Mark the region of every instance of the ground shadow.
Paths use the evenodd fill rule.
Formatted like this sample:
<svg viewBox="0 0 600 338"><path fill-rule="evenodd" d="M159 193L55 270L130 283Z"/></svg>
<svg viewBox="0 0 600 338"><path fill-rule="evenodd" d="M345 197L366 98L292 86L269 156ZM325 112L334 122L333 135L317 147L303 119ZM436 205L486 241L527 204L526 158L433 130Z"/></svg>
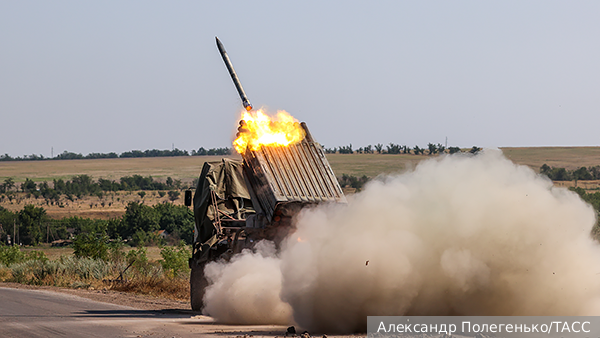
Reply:
<svg viewBox="0 0 600 338"><path fill-rule="evenodd" d="M85 318L182 318L180 319L191 318L189 317L200 314L191 310L179 309L146 310L133 309L129 310L124 310L120 309L118 310L87 310L74 313L74 317Z"/></svg>

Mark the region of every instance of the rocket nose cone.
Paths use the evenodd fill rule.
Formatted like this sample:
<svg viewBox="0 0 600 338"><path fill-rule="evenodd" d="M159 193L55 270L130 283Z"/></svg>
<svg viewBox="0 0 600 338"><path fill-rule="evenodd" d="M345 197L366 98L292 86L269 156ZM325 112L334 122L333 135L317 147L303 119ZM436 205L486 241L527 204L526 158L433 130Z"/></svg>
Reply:
<svg viewBox="0 0 600 338"><path fill-rule="evenodd" d="M224 48L222 44L218 38L219 37L215 37L217 46L220 52L224 52Z"/></svg>

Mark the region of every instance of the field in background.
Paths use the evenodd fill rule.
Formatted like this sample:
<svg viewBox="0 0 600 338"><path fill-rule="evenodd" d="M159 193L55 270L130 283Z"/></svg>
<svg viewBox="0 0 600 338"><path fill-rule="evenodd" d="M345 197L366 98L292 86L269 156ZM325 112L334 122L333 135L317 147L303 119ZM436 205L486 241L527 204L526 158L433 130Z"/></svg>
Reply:
<svg viewBox="0 0 600 338"><path fill-rule="evenodd" d="M17 183L23 182L28 177L36 182L49 181L55 179L69 179L75 175L86 174L91 176L95 179L102 178L118 181L119 177L135 175L150 176L163 180L169 177L180 180L185 183L191 182L198 177L204 162L220 160L223 156L190 156L186 157L119 158L113 159L52 160L40 161L16 161L0 162L0 180L11 176ZM545 163L551 166L569 169L576 169L582 166L591 166L600 165L600 147L528 147L526 148L501 148L504 154L515 163L529 166L538 171L541 165ZM432 158L427 155L400 154L396 155L380 154L328 154L327 157L337 175L345 174L357 176L366 175L370 177L374 177L382 173L389 173L400 172L415 165L422 160ZM238 155L231 155L230 158L241 159Z"/></svg>
<svg viewBox="0 0 600 338"><path fill-rule="evenodd" d="M15 212L21 210L27 205L31 204L37 207L42 207L46 210L46 214L53 219L61 219L67 217L77 217L97 219L108 219L121 217L125 212L126 206L131 202L135 202L142 203L148 206L153 206L160 203L170 202L176 205L184 205L183 194L176 201L170 201L167 195L160 197L156 191L145 191L146 195L143 198L138 195L138 191L118 191L116 192L106 192L102 198L95 196L84 196L80 199L75 197L73 202L68 200L63 196L61 199L63 205L48 205L43 198L36 198L32 196L27 198L25 193L17 193L16 198L12 201L6 199L0 205L8 210Z"/></svg>
<svg viewBox="0 0 600 338"><path fill-rule="evenodd" d="M518 148L501 148L506 157L510 159L515 163L529 166L538 172L543 163L552 167L561 167L570 170L574 170L583 167L597 166L600 165L600 147L520 147Z"/></svg>
<svg viewBox="0 0 600 338"><path fill-rule="evenodd" d="M190 183L199 176L204 161L213 161L220 160L223 156L184 156L179 157L160 157L101 159L61 160L29 161L14 161L0 162L0 177L2 181L8 177L12 177L18 184L28 178L36 182L46 181L50 182L54 179L70 179L76 175L87 174L95 179L102 178L118 181L121 177L135 175L150 176L163 181L168 177L180 180L184 183ZM232 158L242 159L240 156L228 156Z"/></svg>
<svg viewBox="0 0 600 338"><path fill-rule="evenodd" d="M170 157L60 160L0 162L0 182L11 176L19 186L26 178L39 182L46 181L50 182L54 179L71 179L74 175L87 174L95 179L102 178L118 181L120 177L135 175L150 176L163 182L167 177L182 180L184 188L189 186L199 175L204 162L221 160L222 156L192 156L188 157ZM102 199L95 196L86 196L72 202L67 200L63 207L47 205L43 199L27 198L21 193L11 202L7 199L0 205L12 211L20 210L28 204L44 207L51 218L59 218L75 216L104 219L119 217L124 213L126 205L130 202L142 202L149 206L168 201L168 196L160 198L154 191L147 191L145 197L141 197L135 192L122 191L104 194ZM554 167L563 167L570 170L576 169L582 166L586 167L600 165L600 147L531 147L529 148L501 148L504 154L515 163L529 166L537 172L544 163ZM421 161L432 157L425 155L397 154L328 154L327 157L336 175L341 176L345 174L359 177L365 175L372 178L378 175L402 172L415 166ZM581 181L579 182L555 182L560 186L571 187L576 185L587 190L596 190L600 188L600 181ZM183 205L183 195L174 204ZM229 158L241 159L236 154Z"/></svg>

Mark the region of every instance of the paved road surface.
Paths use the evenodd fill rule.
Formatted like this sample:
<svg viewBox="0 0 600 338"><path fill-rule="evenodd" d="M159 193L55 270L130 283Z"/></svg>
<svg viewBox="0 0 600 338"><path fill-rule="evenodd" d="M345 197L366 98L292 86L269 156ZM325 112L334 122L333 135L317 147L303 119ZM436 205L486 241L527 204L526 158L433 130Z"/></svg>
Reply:
<svg viewBox="0 0 600 338"><path fill-rule="evenodd" d="M216 337L232 337L250 335L255 337L266 336L272 337L284 335L286 328L281 326L240 326L215 324L210 317L198 316L190 311L182 310L144 310L94 301L71 295L40 290L13 289L0 287L0 337L16 337L20 338L37 337Z"/></svg>

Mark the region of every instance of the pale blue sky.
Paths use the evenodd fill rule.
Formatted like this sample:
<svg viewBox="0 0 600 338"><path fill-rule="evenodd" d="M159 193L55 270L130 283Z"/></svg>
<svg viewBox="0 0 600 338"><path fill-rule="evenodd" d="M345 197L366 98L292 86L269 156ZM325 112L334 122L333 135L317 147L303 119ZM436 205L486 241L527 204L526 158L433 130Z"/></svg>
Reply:
<svg viewBox="0 0 600 338"><path fill-rule="evenodd" d="M600 1L295 1L5 1L0 1L0 153L18 156L35 153L50 156L51 146L56 154L65 150L81 153L157 149L170 149L172 144L185 150L230 146L242 105L217 49L213 37L220 37L254 106L286 110L309 126L314 137L327 147L351 144L355 147L387 142L423 146L431 142L468 147L475 145L486 147L559 145L599 145L600 119Z"/></svg>

